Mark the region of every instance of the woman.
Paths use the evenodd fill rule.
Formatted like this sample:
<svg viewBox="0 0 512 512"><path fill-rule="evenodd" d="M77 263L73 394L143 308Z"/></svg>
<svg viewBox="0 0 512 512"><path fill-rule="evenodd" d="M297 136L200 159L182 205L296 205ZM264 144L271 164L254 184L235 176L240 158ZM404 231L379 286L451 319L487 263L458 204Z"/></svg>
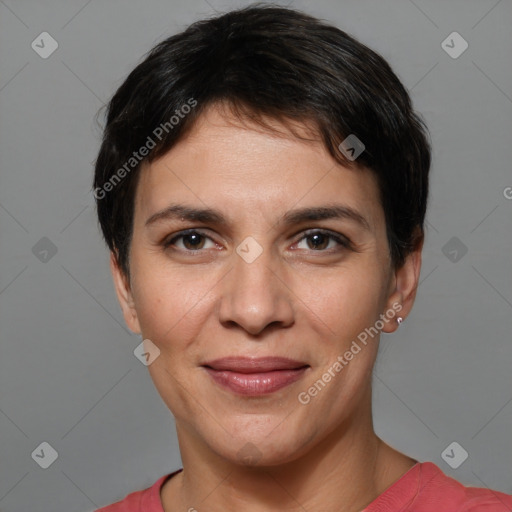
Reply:
<svg viewBox="0 0 512 512"><path fill-rule="evenodd" d="M159 479L151 488L134 493L100 511L127 512L305 510L312 511L511 511L512 498L500 492L466 487L443 474L434 463L416 461L385 443L374 433L371 410L371 381L380 332L393 333L408 315L414 303L420 271L431 156L426 126L414 111L405 89L382 57L339 30L297 11L273 6L254 6L195 24L156 46L120 87L109 104L104 138L96 164L94 189L102 232L111 251L111 268L118 297L127 325L144 339L144 357L157 390L175 417L183 469Z"/></svg>

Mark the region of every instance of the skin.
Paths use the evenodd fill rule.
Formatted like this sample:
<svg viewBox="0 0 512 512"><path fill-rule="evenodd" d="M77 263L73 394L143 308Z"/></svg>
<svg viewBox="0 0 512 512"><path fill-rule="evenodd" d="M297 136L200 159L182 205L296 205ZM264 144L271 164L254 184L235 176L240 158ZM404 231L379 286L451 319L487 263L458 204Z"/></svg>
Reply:
<svg viewBox="0 0 512 512"><path fill-rule="evenodd" d="M166 482L160 494L164 510L253 511L311 510L355 512L365 507L416 463L379 439L374 432L371 411L371 378L378 347L377 335L306 405L301 404L297 397L325 373L366 327L373 326L380 315L400 304L400 317L407 317L415 298L421 263L421 243L398 270L392 266L386 235L385 220L374 176L366 169L349 169L336 162L318 140L302 141L276 120L268 121L278 133L233 118L227 110L213 106L206 111L190 133L166 155L143 168L136 193L133 235L129 257L131 277L124 276L112 254L111 268L120 305L129 328L158 346L161 354L148 367L153 383L175 418L184 471ZM218 386L201 366L205 361L228 356L263 357L273 355L301 360L310 366L300 380L268 396L241 397ZM368 229L352 219L337 218L285 224L279 220L293 209L336 205L353 208L367 221ZM225 224L164 218L146 226L147 219L172 204L216 209L227 219ZM262 247L262 254L249 264L235 252L238 245L249 235ZM348 248L330 238L310 236L320 229L351 240ZM163 244L191 227L205 237L179 238L167 248ZM254 457L250 466L241 460L239 451L248 443ZM397 315L385 323L382 331L390 333L398 328ZM295 126L305 136L313 137L305 124Z"/></svg>

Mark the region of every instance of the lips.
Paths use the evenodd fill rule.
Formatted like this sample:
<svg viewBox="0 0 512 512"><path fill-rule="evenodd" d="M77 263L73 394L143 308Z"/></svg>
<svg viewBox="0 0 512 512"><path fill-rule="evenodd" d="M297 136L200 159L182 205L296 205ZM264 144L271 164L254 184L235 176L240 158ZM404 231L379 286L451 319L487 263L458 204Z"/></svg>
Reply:
<svg viewBox="0 0 512 512"><path fill-rule="evenodd" d="M249 358L237 357L228 357L211 361L202 365L213 380L222 387L240 395L255 396L269 394L293 383L300 379L310 366L300 361L279 357Z"/></svg>
<svg viewBox="0 0 512 512"><path fill-rule="evenodd" d="M209 367L215 370L222 370L248 374L253 373L268 372L282 370L292 370L307 366L306 363L282 357L244 358L246 357L227 357L205 363L203 366Z"/></svg>

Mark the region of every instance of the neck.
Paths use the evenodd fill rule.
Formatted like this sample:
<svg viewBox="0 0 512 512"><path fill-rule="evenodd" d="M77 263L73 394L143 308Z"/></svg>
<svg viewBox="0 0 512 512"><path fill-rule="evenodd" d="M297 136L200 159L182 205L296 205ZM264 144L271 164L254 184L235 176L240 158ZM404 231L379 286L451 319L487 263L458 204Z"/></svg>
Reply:
<svg viewBox="0 0 512 512"><path fill-rule="evenodd" d="M208 456L201 450L194 449L198 446L188 433L177 427L184 470L169 481L162 490L162 501L165 512L177 510L206 510L213 512L243 510L249 512L277 511L302 512L306 510L321 510L327 512L359 512L414 465L416 461L395 450L378 438L374 432L370 413L366 418L353 418L349 425L344 424L298 459L280 466L241 466L216 455Z"/></svg>

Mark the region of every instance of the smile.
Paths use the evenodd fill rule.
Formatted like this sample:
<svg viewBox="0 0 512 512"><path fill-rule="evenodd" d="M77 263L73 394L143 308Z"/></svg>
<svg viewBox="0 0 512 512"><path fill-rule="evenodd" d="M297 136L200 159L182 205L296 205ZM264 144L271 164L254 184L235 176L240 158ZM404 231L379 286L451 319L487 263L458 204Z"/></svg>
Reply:
<svg viewBox="0 0 512 512"><path fill-rule="evenodd" d="M310 366L306 364L285 358L269 357L260 359L242 358L223 358L208 363L203 366L213 380L222 387L240 395L251 396L256 396L269 394L279 390L299 380Z"/></svg>

